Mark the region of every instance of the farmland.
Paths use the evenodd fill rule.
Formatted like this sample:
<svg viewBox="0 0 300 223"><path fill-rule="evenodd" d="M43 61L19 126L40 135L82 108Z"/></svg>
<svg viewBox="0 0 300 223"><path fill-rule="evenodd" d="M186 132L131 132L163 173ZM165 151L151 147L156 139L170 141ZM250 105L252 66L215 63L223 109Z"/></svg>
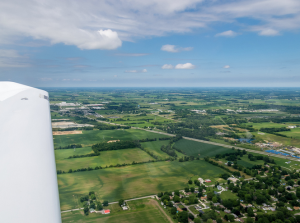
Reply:
<svg viewBox="0 0 300 223"><path fill-rule="evenodd" d="M80 196L89 192L90 191L95 191L100 200L116 201L121 198L127 199L137 197L155 194L161 191L167 191L184 188L190 177L196 176L200 176L203 178L208 178L212 180L219 177L219 174L226 172L226 171L201 160L193 160L195 161L181 162L176 161L170 162L166 162L168 161L134 165L117 168L112 168L67 174L62 174L58 175L58 180L60 195L61 209L65 210L77 207L77 202L74 202L73 195Z"/></svg>
<svg viewBox="0 0 300 223"><path fill-rule="evenodd" d="M217 154L231 152L231 150L230 149L214 145L199 142L183 139L182 139L175 143L175 147L181 150L190 156L195 156L195 157L199 156L203 158L203 157L210 156L214 156Z"/></svg>
<svg viewBox="0 0 300 223"><path fill-rule="evenodd" d="M118 204L109 205L107 208L111 210L111 215L105 215L94 213L87 216L84 215L83 211L78 211L72 212L62 213L62 222L98 222L100 221L106 223L119 223L121 218L123 223L140 223L142 218L144 223L150 223L154 222L161 223L170 223L166 217L163 212L159 209L157 205L157 201L150 199L142 199L144 200L129 201L128 204L130 206L131 210L126 211L122 211Z"/></svg>
<svg viewBox="0 0 300 223"><path fill-rule="evenodd" d="M56 151L56 166L58 170L62 170L66 172L70 169L76 169L92 167L94 168L97 166L102 166L102 167L119 164L131 164L133 161L138 162L144 162L149 160L153 160L153 158L145 152L138 148L131 149L127 149L118 151L105 151L101 152L100 156L77 158L65 159L68 157L74 155L82 155L76 151L73 155L73 149L68 149L67 153L63 150ZM92 149L86 148L80 148L76 150L82 150L89 151ZM59 153L64 153L65 157L63 158L57 158L63 156Z"/></svg>
<svg viewBox="0 0 300 223"><path fill-rule="evenodd" d="M165 136L160 134L144 131L137 130L133 129L128 129L130 130L97 130L83 131L83 134L77 135L64 135L54 136L54 147L65 146L72 144L81 144L85 146L90 146L97 143L102 142L106 142L110 140L135 140L149 138L154 138L165 137Z"/></svg>

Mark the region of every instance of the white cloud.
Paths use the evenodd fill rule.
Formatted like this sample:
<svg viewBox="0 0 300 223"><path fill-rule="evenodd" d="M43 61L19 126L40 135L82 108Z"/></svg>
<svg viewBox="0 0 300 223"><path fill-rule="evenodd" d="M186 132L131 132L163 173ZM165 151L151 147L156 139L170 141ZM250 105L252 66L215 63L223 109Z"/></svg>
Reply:
<svg viewBox="0 0 300 223"><path fill-rule="evenodd" d="M175 69L194 69L195 67L196 66L190 63L186 63L184 64L177 64L175 67Z"/></svg>
<svg viewBox="0 0 300 223"><path fill-rule="evenodd" d="M182 51L190 51L194 48L192 47L177 47L174 45L170 45L166 44L168 45L163 45L161 48L162 51L165 51L174 53Z"/></svg>
<svg viewBox="0 0 300 223"><path fill-rule="evenodd" d="M12 67L19 68L28 67L32 66L28 63L28 59L27 56L21 55L15 50L7 49L0 49L0 67L5 67L14 68Z"/></svg>
<svg viewBox="0 0 300 223"><path fill-rule="evenodd" d="M279 35L279 32L277 30L271 29L264 29L260 31L259 34L259 35L266 36L274 36Z"/></svg>
<svg viewBox="0 0 300 223"><path fill-rule="evenodd" d="M126 70L125 73L146 73L147 71L147 69L142 69L144 70Z"/></svg>
<svg viewBox="0 0 300 223"><path fill-rule="evenodd" d="M39 42L56 44L61 43L68 45L74 45L82 49L114 49L120 47L123 41L132 41L136 38L156 36L164 36L171 33L186 33L201 28L207 29L214 24L223 23L233 24L237 21L244 30L254 31L261 35L276 35L275 29L279 34L288 31L296 31L300 29L300 0L240 0L232 1L174 0L149 0L145 1L137 0L118 1L120 0L100 1L46 0L39 1L33 0L11 0L9 1L0 1L0 44L24 44L24 40L31 42L35 40ZM253 24L248 21L257 20L261 30L253 30ZM170 52L178 52L175 46ZM241 22L240 18L251 18ZM224 36L231 36L235 33L231 32ZM271 30L263 31L266 26ZM192 50L183 47L182 50Z"/></svg>
<svg viewBox="0 0 300 223"><path fill-rule="evenodd" d="M231 67L228 65L226 65L222 68L229 69Z"/></svg>
<svg viewBox="0 0 300 223"><path fill-rule="evenodd" d="M162 69L173 69L174 68L173 65L169 64L164 64L162 67Z"/></svg>
<svg viewBox="0 0 300 223"><path fill-rule="evenodd" d="M231 30L227 30L229 31L225 31L221 33L216 34L215 36L220 36L229 37L233 37L237 35L237 33Z"/></svg>

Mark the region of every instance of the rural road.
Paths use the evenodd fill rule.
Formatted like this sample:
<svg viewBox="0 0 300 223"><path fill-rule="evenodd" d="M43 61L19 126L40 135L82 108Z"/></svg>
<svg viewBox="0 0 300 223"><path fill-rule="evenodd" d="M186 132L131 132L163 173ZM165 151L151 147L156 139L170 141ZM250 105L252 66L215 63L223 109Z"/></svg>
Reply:
<svg viewBox="0 0 300 223"><path fill-rule="evenodd" d="M151 196L147 196L136 198L125 200L124 200L125 202L130 201L132 201L142 199L149 198L153 198L157 195L149 195ZM81 210L84 208L76 208L78 209L73 209L62 211L60 212L62 213ZM111 202L108 204L114 204L119 202L117 201L115 202Z"/></svg>
<svg viewBox="0 0 300 223"><path fill-rule="evenodd" d="M210 144L223 147L230 148L230 150L233 146L235 149L244 150L248 152L258 153L258 154L270 156L281 158L284 158L290 160L296 161L300 161L299 159L291 157L286 157L284 156L266 152L249 149L244 148L225 144L208 141L192 138L186 137L182 137L185 139L189 140L203 143ZM155 133L166 135L171 137L175 137L177 135L158 131L150 130L137 127L131 127L132 129L136 129L150 132ZM103 121L101 121L97 120L98 122L102 122L108 124L123 126L126 126L124 125L119 124Z"/></svg>

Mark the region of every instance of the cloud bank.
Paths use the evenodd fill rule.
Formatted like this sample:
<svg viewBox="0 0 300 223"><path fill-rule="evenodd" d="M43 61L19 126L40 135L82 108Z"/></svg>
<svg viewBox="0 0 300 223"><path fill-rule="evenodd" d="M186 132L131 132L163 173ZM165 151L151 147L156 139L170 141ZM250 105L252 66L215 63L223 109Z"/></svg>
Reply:
<svg viewBox="0 0 300 223"><path fill-rule="evenodd" d="M9 1L0 1L0 44L24 43L34 40L44 41L53 44L62 43L68 45L73 45L84 50L90 50L94 49L109 50L115 49L121 46L123 41L132 41L137 38L160 36L176 33L189 33L195 29L208 28L218 23L239 24L243 31L254 32L263 36L272 36L282 34L288 31L298 31L300 27L300 0L246 0L224 1L186 0L150 0L144 1L136 0L120 1L116 0L104 1L42 0L38 1L34 0L11 0ZM220 33L216 36L233 36L237 34L231 30ZM168 52L179 52L180 48L170 45L166 48ZM252 20L258 21L257 25L253 25Z"/></svg>

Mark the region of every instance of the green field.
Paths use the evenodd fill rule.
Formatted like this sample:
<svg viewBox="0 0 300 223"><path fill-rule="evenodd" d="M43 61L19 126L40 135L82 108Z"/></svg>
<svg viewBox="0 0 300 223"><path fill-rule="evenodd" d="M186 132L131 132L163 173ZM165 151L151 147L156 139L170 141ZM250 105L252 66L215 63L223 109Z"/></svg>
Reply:
<svg viewBox="0 0 300 223"><path fill-rule="evenodd" d="M161 141L153 141L141 143L143 147L150 151L151 151L157 156L160 158L165 158L170 157L167 154L160 150L161 146L164 145L168 145L169 141L170 140L163 140ZM176 151L176 153L178 156L179 157L184 156L184 155Z"/></svg>
<svg viewBox="0 0 300 223"><path fill-rule="evenodd" d="M62 146L66 146L72 144L82 144L86 146L90 146L96 143L102 142L106 142L110 140L135 140L149 138L154 138L165 137L165 135L144 131L134 129L131 129L127 130L97 130L83 131L83 134L69 135L57 135L53 136L54 142L54 147Z"/></svg>
<svg viewBox="0 0 300 223"><path fill-rule="evenodd" d="M299 138L290 138L279 136L272 134L264 133L264 135L261 135L257 133L252 133L255 137L255 139L264 142L262 141L275 142L281 143L286 146L292 146L299 147L300 145L300 138L298 135L297 137ZM285 135L287 135L287 132L279 132Z"/></svg>
<svg viewBox="0 0 300 223"><path fill-rule="evenodd" d="M226 199L224 200L231 199L235 199L233 200L238 199L238 196L233 193L230 191L222 191L220 197L222 199ZM225 184L224 187L226 187Z"/></svg>
<svg viewBox="0 0 300 223"><path fill-rule="evenodd" d="M80 223L87 222L92 223L96 222L111 223L120 223L118 222L127 223L141 223L139 222L148 223L153 223L151 222L160 223L168 223L170 222L166 217L163 212L159 209L157 205L157 201L150 199L142 199L144 200L130 201L128 203L130 210L124 211L120 208L118 204L109 205L106 209L110 209L111 211L110 215L105 215L98 213L93 213L86 216L83 213L83 211L76 211L72 212L62 213L62 222L76 222Z"/></svg>
<svg viewBox="0 0 300 223"><path fill-rule="evenodd" d="M56 161L58 160L62 160L68 158L69 156L76 155L82 155L92 153L92 151L91 147L86 147L82 148L75 148L75 152L74 149L67 149L55 150L55 157Z"/></svg>
<svg viewBox="0 0 300 223"><path fill-rule="evenodd" d="M129 149L110 151L104 151L100 153L100 156L89 157L79 158L65 159L68 157L75 154L72 149L67 149L68 153L64 150L55 150L56 158L56 168L59 170L67 171L70 169L74 170L76 169L92 167L100 166L103 167L111 165L122 164L131 164L133 161L138 162L143 162L155 159L142 150L138 148L132 148L134 149ZM60 153L64 153L64 157L60 154ZM82 148L82 150L87 150L86 148ZM76 150L81 150L80 148ZM89 146L89 150L91 150Z"/></svg>
<svg viewBox="0 0 300 223"><path fill-rule="evenodd" d="M278 123L267 122L263 122L261 123L248 123L245 125L251 125L254 126L252 127L256 129L265 128L274 128L287 127L287 125Z"/></svg>
<svg viewBox="0 0 300 223"><path fill-rule="evenodd" d="M76 199L72 196L78 197L87 193L90 191L95 191L98 198L102 200L107 200L110 202L119 200L121 198L127 199L137 197L155 194L162 191L171 191L177 189L182 189L187 185L187 181L192 177L196 175L205 179L208 178L212 180L219 177L220 174L226 171L201 160L193 160L195 161L181 162L176 161L170 162L166 161L160 162L141 164L117 168L112 168L67 174L58 174L58 180L60 195L61 209L64 210L70 209L78 207Z"/></svg>
<svg viewBox="0 0 300 223"><path fill-rule="evenodd" d="M290 137L300 140L300 128L293 128L295 129L291 129L290 131L279 132L279 133L287 136L288 137Z"/></svg>
<svg viewBox="0 0 300 223"><path fill-rule="evenodd" d="M230 152L233 150L226 148L210 144L203 143L189 140L183 139L181 139L175 143L175 147L181 150L190 156L194 156L196 157L200 155L201 158L203 158L207 156L211 157L216 155L217 154L221 154Z"/></svg>

